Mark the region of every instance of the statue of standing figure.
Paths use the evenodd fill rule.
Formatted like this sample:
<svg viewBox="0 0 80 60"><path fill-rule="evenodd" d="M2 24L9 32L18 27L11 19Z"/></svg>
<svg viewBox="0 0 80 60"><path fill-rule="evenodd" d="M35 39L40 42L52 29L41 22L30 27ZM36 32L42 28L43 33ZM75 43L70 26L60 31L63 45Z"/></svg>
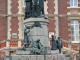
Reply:
<svg viewBox="0 0 80 60"><path fill-rule="evenodd" d="M25 26L24 31L24 48L23 46L22 50L26 50L26 46L30 44L30 40L29 42L28 37L27 35L30 31L35 25L35 23L31 26ZM30 30L27 30L28 29Z"/></svg>
<svg viewBox="0 0 80 60"><path fill-rule="evenodd" d="M56 40L57 46L58 50L59 48L59 52L61 55L61 49L63 46L62 45L62 41L60 36L59 35L57 42Z"/></svg>
<svg viewBox="0 0 80 60"><path fill-rule="evenodd" d="M26 5L25 12L25 16L24 20L31 17L31 12L32 14L31 9L32 8L31 5L32 4L31 1L33 0L25 0Z"/></svg>
<svg viewBox="0 0 80 60"><path fill-rule="evenodd" d="M52 39L51 42L52 40L52 45L51 50L57 50L57 46L55 40L54 35L52 35Z"/></svg>
<svg viewBox="0 0 80 60"><path fill-rule="evenodd" d="M24 20L31 17L38 17L43 14L44 16L44 1L47 1L45 0L25 0L26 5L25 12L25 16Z"/></svg>

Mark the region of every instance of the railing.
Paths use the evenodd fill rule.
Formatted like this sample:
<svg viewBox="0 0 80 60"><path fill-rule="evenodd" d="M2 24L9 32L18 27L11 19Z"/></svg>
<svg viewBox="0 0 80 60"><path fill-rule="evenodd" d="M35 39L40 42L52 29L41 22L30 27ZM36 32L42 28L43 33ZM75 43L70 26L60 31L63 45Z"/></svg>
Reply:
<svg viewBox="0 0 80 60"><path fill-rule="evenodd" d="M23 40L3 40L5 41L0 41L0 50L2 50L4 48L13 48L11 47L15 48L14 47L18 48L19 46L19 48L23 46Z"/></svg>
<svg viewBox="0 0 80 60"><path fill-rule="evenodd" d="M5 41L1 43L0 44L0 49L6 47L6 42Z"/></svg>
<svg viewBox="0 0 80 60"><path fill-rule="evenodd" d="M4 60L5 59L0 57L0 60Z"/></svg>
<svg viewBox="0 0 80 60"><path fill-rule="evenodd" d="M78 60L79 56L79 51L80 43L73 43L66 40L62 40L63 48L64 46L65 50L69 51L75 54L70 55L72 56L71 59L74 60Z"/></svg>
<svg viewBox="0 0 80 60"><path fill-rule="evenodd" d="M18 47L18 41L10 41L10 42L9 46L12 47Z"/></svg>

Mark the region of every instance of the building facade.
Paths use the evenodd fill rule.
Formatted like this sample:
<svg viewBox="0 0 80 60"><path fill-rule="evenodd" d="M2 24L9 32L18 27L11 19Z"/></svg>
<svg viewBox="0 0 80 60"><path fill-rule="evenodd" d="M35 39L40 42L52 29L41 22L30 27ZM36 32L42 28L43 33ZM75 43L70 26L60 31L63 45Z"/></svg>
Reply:
<svg viewBox="0 0 80 60"><path fill-rule="evenodd" d="M50 35L53 34L54 34L56 40L58 37L59 36L60 36L62 40L63 45L62 52L64 54L69 53L71 54L71 58L72 60L74 59L78 60L79 53L78 55L78 53L80 41L80 33L79 35L80 31L80 0L46 0L46 2L44 2L44 6L45 16L49 18L50 18L49 21L48 29L50 45L51 47L51 43L52 44ZM23 46L24 34L23 35L24 23L23 25L24 18L25 4L24 0L0 0L0 5L1 3L0 8L0 56L1 58L5 58L5 55L9 54L9 51L12 50L19 48ZM13 54L14 56L16 52L14 52Z"/></svg>

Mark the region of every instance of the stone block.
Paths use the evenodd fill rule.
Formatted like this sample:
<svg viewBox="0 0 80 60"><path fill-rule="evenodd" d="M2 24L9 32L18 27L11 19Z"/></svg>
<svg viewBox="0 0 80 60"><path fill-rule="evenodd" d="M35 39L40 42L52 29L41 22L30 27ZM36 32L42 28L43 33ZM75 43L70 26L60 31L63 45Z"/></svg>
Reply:
<svg viewBox="0 0 80 60"><path fill-rule="evenodd" d="M29 55L30 53L30 51L26 51L26 55Z"/></svg>
<svg viewBox="0 0 80 60"><path fill-rule="evenodd" d="M51 54L53 55L54 54L59 54L59 50L51 50Z"/></svg>
<svg viewBox="0 0 80 60"><path fill-rule="evenodd" d="M33 27L29 33L28 34L28 39L31 41L33 37L33 41L37 41L35 40L40 39L41 44L45 47L51 47L49 46L48 33L48 27L49 21L47 19L41 18L28 18L30 19L26 19L24 22L24 25L31 26L33 24L35 23L33 22L37 22L36 21L40 23L42 27L43 28L37 27ZM29 47L31 47L30 45Z"/></svg>
<svg viewBox="0 0 80 60"><path fill-rule="evenodd" d="M20 55L21 53L21 51L16 51L16 55Z"/></svg>
<svg viewBox="0 0 80 60"><path fill-rule="evenodd" d="M30 50L26 51L16 51L16 55L29 55L30 54Z"/></svg>
<svg viewBox="0 0 80 60"><path fill-rule="evenodd" d="M51 50L47 50L47 54L51 54Z"/></svg>
<svg viewBox="0 0 80 60"><path fill-rule="evenodd" d="M66 60L71 60L71 58L70 54L65 54Z"/></svg>
<svg viewBox="0 0 80 60"><path fill-rule="evenodd" d="M66 60L66 58L64 54L58 54L58 60Z"/></svg>
<svg viewBox="0 0 80 60"><path fill-rule="evenodd" d="M17 55L12 55L11 58L13 60L19 60L19 56Z"/></svg>

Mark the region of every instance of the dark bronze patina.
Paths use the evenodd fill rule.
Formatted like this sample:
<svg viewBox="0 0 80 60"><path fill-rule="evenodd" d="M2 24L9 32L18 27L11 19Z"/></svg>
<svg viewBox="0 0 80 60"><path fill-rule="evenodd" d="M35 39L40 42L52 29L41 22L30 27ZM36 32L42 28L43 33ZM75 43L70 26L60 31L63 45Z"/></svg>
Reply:
<svg viewBox="0 0 80 60"><path fill-rule="evenodd" d="M31 17L40 17L42 14L44 17L44 1L47 1L45 0L25 0L26 4L25 12L25 16L24 20Z"/></svg>
<svg viewBox="0 0 80 60"><path fill-rule="evenodd" d="M57 42L56 40L57 46L58 50L59 48L59 53L61 53L61 49L63 46L62 45L62 41L59 35L58 40Z"/></svg>
<svg viewBox="0 0 80 60"><path fill-rule="evenodd" d="M33 41L32 44L31 49L31 53L36 54L44 54L45 47L44 49L43 45L40 43L40 39L37 39L37 41Z"/></svg>
<svg viewBox="0 0 80 60"><path fill-rule="evenodd" d="M54 35L52 35L52 39L51 42L52 40L52 45L51 50L57 50L57 44L56 46Z"/></svg>

